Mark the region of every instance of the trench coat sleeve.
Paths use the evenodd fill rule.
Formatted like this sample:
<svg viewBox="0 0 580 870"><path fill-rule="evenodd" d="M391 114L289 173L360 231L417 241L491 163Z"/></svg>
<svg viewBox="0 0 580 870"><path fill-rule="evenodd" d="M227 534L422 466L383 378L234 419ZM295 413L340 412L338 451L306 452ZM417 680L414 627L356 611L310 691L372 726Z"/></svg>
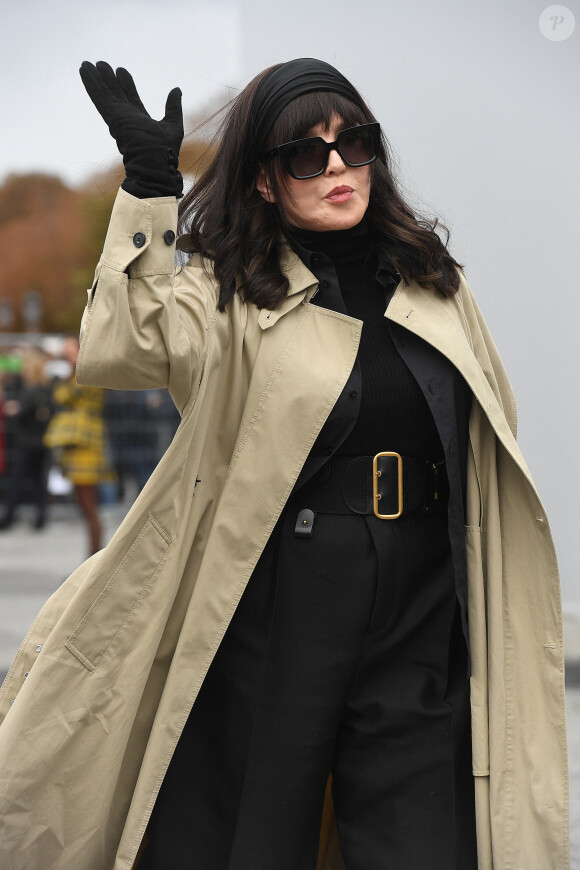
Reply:
<svg viewBox="0 0 580 870"><path fill-rule="evenodd" d="M211 280L200 270L176 270L174 266L174 244L177 219L177 200L173 197L138 199L120 189L113 209L102 255L99 261L81 324L81 343L76 373L79 384L129 390L168 387L179 410L183 412L199 378L208 325L216 306L216 295ZM199 275L199 280L192 280L192 274Z"/></svg>

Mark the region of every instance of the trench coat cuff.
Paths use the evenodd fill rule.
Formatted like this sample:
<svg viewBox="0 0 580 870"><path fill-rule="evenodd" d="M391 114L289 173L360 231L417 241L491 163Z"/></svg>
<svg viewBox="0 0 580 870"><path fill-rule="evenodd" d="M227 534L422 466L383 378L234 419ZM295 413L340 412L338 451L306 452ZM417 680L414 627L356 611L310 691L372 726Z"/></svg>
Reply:
<svg viewBox="0 0 580 870"><path fill-rule="evenodd" d="M120 188L115 200L100 262L116 271L123 272L128 271L131 278L153 275L173 274L174 269L178 200L173 196L145 199L138 199Z"/></svg>

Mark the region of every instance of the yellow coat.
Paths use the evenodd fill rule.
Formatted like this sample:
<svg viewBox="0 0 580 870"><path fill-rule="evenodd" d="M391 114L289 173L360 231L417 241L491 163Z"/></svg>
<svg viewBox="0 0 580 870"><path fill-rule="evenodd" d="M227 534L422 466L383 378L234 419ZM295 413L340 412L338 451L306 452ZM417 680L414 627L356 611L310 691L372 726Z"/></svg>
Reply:
<svg viewBox="0 0 580 870"><path fill-rule="evenodd" d="M105 453L105 426L103 416L104 390L92 387L79 386L74 378L56 385L52 396L59 407L53 416L44 435L44 445L56 451L56 457L64 475L76 484L94 485L111 477L111 470Z"/></svg>
<svg viewBox="0 0 580 870"><path fill-rule="evenodd" d="M291 288L280 310L260 311L236 298L224 314L216 311L216 287L196 260L173 276L173 249L163 241L164 230L176 227L175 199L137 200L121 190L85 314L77 373L79 383L126 389L169 386L183 419L173 442L108 547L82 565L51 598L29 632L1 691L0 764L0 866L5 870L131 870L166 768L205 674L254 567L316 437L340 393L355 360L361 329L360 321L309 303L317 280L288 248L282 258ZM468 464L467 542L472 675L473 749L480 870L565 870L569 867L562 627L556 558L546 517L515 439L515 404L502 364L464 278L458 294L450 300L412 284L398 287L385 315L441 350L462 373L473 393ZM320 868L337 870L343 867L331 825L324 837ZM147 244L138 250L132 242L135 232L144 232Z"/></svg>

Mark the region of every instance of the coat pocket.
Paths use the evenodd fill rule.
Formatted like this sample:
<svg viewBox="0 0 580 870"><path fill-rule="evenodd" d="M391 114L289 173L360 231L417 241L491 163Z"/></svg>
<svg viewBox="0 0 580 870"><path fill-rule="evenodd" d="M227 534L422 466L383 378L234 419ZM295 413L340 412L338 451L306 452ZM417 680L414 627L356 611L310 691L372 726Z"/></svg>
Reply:
<svg viewBox="0 0 580 870"><path fill-rule="evenodd" d="M487 646L486 593L482 553L481 530L478 526L467 526L465 530L468 573L469 628L472 665L470 685L472 720L472 740L473 772L475 776L489 776L489 720Z"/></svg>
<svg viewBox="0 0 580 870"><path fill-rule="evenodd" d="M67 649L90 671L94 671L132 619L136 617L139 608L152 586L168 553L171 542L170 536L151 514L148 519L100 593L66 642Z"/></svg>

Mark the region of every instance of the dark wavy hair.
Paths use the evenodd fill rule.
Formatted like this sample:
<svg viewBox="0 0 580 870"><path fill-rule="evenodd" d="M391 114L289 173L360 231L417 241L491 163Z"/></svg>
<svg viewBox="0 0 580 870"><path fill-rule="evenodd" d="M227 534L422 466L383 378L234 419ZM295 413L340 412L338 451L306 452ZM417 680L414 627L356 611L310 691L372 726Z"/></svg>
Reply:
<svg viewBox="0 0 580 870"><path fill-rule="evenodd" d="M218 306L222 312L237 292L260 308L276 309L288 292L289 281L281 271L279 262L280 236L287 228L284 217L276 205L265 201L256 188L256 178L260 168L252 159L252 99L261 80L270 70L264 70L226 107L226 114L216 137L214 154L180 204L180 248L200 254L205 268L213 272L220 286ZM417 217L397 189L388 143L383 134L379 158L371 166L371 193L366 214L376 245L391 258L405 281L415 280L423 287L433 288L446 296L453 296L459 285L458 264L446 249L450 232L436 220ZM338 93L318 91L295 98L278 116L265 144L265 152L281 143L304 137L318 123L328 130L334 117L338 115L346 128L376 120L361 98L362 109ZM276 201L287 182L278 158L264 162L264 170ZM437 231L443 232L444 242Z"/></svg>

